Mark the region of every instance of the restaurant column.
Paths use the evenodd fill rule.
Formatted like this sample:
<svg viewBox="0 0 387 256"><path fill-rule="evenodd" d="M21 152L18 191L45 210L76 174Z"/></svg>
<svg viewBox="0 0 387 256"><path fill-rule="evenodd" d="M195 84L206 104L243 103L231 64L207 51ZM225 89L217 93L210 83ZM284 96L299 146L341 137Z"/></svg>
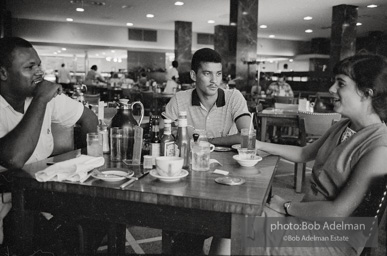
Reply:
<svg viewBox="0 0 387 256"><path fill-rule="evenodd" d="M332 17L331 36L330 59L330 69L332 70L334 65L339 61L347 57L354 55L356 51L356 25L358 17L358 10L357 6L349 5L338 5L333 7Z"/></svg>
<svg viewBox="0 0 387 256"><path fill-rule="evenodd" d="M13 36L12 35L12 17L11 12L7 10L6 5L6 0L0 0L0 38Z"/></svg>
<svg viewBox="0 0 387 256"><path fill-rule="evenodd" d="M175 60L177 60L179 64L179 73L183 73L191 71L192 48L192 22L175 21Z"/></svg>
<svg viewBox="0 0 387 256"><path fill-rule="evenodd" d="M236 34L237 30L236 26L215 25L214 46L214 50L218 52L222 57L222 69L223 75L230 75L234 78L236 74Z"/></svg>
<svg viewBox="0 0 387 256"><path fill-rule="evenodd" d="M257 41L258 19L258 0L230 0L230 25L235 25L237 29L236 34L236 77L240 77L243 79L237 82L238 89L249 91L255 80L255 74L256 70L255 65L250 65L251 63L255 63L257 56Z"/></svg>

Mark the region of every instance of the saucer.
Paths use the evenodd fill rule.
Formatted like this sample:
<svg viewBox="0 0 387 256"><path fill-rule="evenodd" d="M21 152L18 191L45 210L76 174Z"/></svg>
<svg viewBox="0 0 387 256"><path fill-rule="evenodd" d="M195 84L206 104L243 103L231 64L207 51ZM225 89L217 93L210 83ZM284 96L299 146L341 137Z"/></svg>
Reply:
<svg viewBox="0 0 387 256"><path fill-rule="evenodd" d="M134 174L135 173L131 170L126 169L122 168L106 168L99 171L104 175L97 174L93 172L91 175L93 177L97 179L109 182L115 182L119 181L132 177Z"/></svg>
<svg viewBox="0 0 387 256"><path fill-rule="evenodd" d="M216 146L214 150L214 151L219 152L227 152L232 150L232 149L228 147Z"/></svg>
<svg viewBox="0 0 387 256"><path fill-rule="evenodd" d="M166 176L162 176L158 175L158 174L156 169L152 169L150 172L150 175L154 177L159 179L160 181L167 182L173 182L177 181L182 178L187 176L190 173L186 170L182 169L180 174L176 176L170 177Z"/></svg>

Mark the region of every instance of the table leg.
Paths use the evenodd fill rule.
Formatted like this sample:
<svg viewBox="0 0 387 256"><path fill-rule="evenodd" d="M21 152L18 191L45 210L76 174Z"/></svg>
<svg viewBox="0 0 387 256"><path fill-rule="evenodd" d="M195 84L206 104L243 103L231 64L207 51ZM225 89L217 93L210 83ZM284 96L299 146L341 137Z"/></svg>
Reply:
<svg viewBox="0 0 387 256"><path fill-rule="evenodd" d="M162 230L162 254L169 255L173 254L172 253L172 247L173 237L176 232L174 232Z"/></svg>
<svg viewBox="0 0 387 256"><path fill-rule="evenodd" d="M12 252L14 252L18 255L26 255L32 252L33 246L33 237L34 217L31 213L25 210L25 206L24 189L18 190L13 190L12 195L12 204L13 208L9 214L12 214L12 234L10 234L13 238L9 241L12 241Z"/></svg>
<svg viewBox="0 0 387 256"><path fill-rule="evenodd" d="M302 191L302 185L305 178L306 164L304 163L294 163L294 184L296 193L301 193Z"/></svg>
<svg viewBox="0 0 387 256"><path fill-rule="evenodd" d="M125 239L126 225L113 223L109 225L108 236L108 253L111 254L125 254L125 244L126 240Z"/></svg>

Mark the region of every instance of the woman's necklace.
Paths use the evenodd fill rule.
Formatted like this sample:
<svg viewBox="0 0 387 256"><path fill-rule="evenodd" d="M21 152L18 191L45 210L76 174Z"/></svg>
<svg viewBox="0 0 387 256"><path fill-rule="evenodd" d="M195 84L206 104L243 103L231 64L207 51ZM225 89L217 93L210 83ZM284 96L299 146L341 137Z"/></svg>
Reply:
<svg viewBox="0 0 387 256"><path fill-rule="evenodd" d="M342 143L348 139L357 132L353 130L347 126L341 137L340 143Z"/></svg>

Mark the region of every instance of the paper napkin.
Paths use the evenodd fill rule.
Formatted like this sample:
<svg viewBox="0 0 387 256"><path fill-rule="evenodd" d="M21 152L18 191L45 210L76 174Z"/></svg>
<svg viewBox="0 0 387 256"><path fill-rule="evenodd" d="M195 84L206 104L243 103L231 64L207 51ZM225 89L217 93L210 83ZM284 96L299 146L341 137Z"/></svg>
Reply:
<svg viewBox="0 0 387 256"><path fill-rule="evenodd" d="M41 171L40 171L35 174L35 178L40 182L55 181L66 181L79 182L83 183L89 176L89 172L95 168L102 166L104 163L104 157L95 157L84 155L79 156L79 157L54 164Z"/></svg>

